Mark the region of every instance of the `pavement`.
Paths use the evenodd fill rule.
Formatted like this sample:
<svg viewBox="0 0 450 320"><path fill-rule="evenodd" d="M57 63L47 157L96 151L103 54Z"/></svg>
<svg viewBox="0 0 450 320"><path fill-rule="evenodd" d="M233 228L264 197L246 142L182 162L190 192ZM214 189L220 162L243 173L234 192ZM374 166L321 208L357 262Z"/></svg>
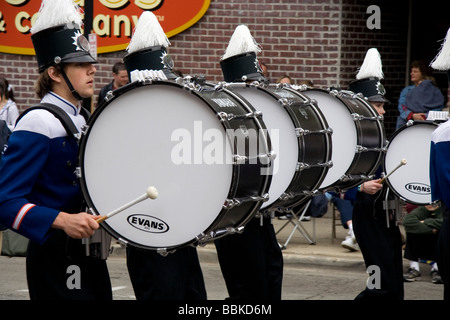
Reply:
<svg viewBox="0 0 450 320"><path fill-rule="evenodd" d="M283 220L277 218L271 219L277 234L277 238L281 246L285 264L307 264L312 265L317 264L340 267L364 266L364 261L360 251L351 251L342 247L341 243L346 237L348 230L343 228L339 218L338 219L335 226L336 236L332 236L333 219L332 218L332 208L330 204L328 211L324 216L317 218L313 218L309 221L301 221L301 224L306 232L306 237L299 231L294 226L295 221ZM204 246L199 246L197 249L200 261L211 262L217 261L217 256L215 247L213 243L208 243ZM125 249L118 244L114 244L113 255L125 255Z"/></svg>

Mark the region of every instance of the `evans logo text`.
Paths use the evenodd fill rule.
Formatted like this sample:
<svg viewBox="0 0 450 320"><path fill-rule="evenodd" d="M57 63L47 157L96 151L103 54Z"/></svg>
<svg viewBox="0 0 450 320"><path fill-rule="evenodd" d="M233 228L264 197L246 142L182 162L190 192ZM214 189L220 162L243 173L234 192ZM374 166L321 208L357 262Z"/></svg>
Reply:
<svg viewBox="0 0 450 320"><path fill-rule="evenodd" d="M128 216L127 220L130 225L142 231L153 233L164 233L169 230L169 226L163 221L157 218L148 215L140 214L134 214L129 216Z"/></svg>
<svg viewBox="0 0 450 320"><path fill-rule="evenodd" d="M429 185L421 183L409 183L405 185L405 189L413 193L423 195L430 194L431 192L431 188Z"/></svg>

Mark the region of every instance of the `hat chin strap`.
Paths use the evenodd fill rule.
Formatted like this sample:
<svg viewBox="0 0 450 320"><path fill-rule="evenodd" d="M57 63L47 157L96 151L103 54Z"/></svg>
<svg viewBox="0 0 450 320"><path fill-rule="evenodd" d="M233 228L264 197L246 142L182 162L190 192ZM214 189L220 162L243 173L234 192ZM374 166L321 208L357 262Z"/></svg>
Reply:
<svg viewBox="0 0 450 320"><path fill-rule="evenodd" d="M59 69L68 87L74 97L79 101L84 100L74 88L70 81L65 72L62 64L58 64Z"/></svg>

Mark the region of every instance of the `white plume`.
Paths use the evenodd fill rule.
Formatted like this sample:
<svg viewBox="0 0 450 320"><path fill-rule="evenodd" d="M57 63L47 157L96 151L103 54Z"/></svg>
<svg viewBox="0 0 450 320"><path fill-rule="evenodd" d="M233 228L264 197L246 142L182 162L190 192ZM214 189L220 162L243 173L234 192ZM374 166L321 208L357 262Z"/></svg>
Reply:
<svg viewBox="0 0 450 320"><path fill-rule="evenodd" d="M53 27L66 24L73 27L77 28L81 28L82 24L82 21L80 13L80 8L70 0L42 0L41 6L39 10L38 17L31 29L31 33L35 34L40 31Z"/></svg>
<svg viewBox="0 0 450 320"><path fill-rule="evenodd" d="M236 26L236 28L231 38L228 46L226 50L224 55L222 56L221 60L244 53L249 52L253 52L257 53L261 52L261 48L255 40L251 34L247 26L243 25Z"/></svg>
<svg viewBox="0 0 450 320"><path fill-rule="evenodd" d="M431 64L431 67L436 70L440 70L444 71L450 69L450 29L449 29L442 45L439 52L435 58L433 60Z"/></svg>
<svg viewBox="0 0 450 320"><path fill-rule="evenodd" d="M129 44L126 50L130 53L146 48L154 46L162 46L166 48L171 44L164 32L156 16L152 12L148 11L144 11L141 15L135 28L133 35Z"/></svg>
<svg viewBox="0 0 450 320"><path fill-rule="evenodd" d="M356 77L357 80L365 79L371 77L375 77L381 79L385 78L384 77L382 69L382 65L381 58L380 54L376 48L370 48L367 52L363 62Z"/></svg>

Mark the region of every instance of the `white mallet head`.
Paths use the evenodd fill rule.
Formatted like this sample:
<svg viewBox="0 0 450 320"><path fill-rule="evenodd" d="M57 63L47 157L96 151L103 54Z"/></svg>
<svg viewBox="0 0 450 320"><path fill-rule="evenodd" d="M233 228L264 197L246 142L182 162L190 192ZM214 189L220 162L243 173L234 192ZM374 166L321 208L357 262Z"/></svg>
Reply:
<svg viewBox="0 0 450 320"><path fill-rule="evenodd" d="M149 198L152 199L156 199L158 196L158 190L153 186L151 186L147 188L146 192Z"/></svg>
<svg viewBox="0 0 450 320"><path fill-rule="evenodd" d="M406 159L402 159L401 162L402 165L404 165L408 162L407 161Z"/></svg>

